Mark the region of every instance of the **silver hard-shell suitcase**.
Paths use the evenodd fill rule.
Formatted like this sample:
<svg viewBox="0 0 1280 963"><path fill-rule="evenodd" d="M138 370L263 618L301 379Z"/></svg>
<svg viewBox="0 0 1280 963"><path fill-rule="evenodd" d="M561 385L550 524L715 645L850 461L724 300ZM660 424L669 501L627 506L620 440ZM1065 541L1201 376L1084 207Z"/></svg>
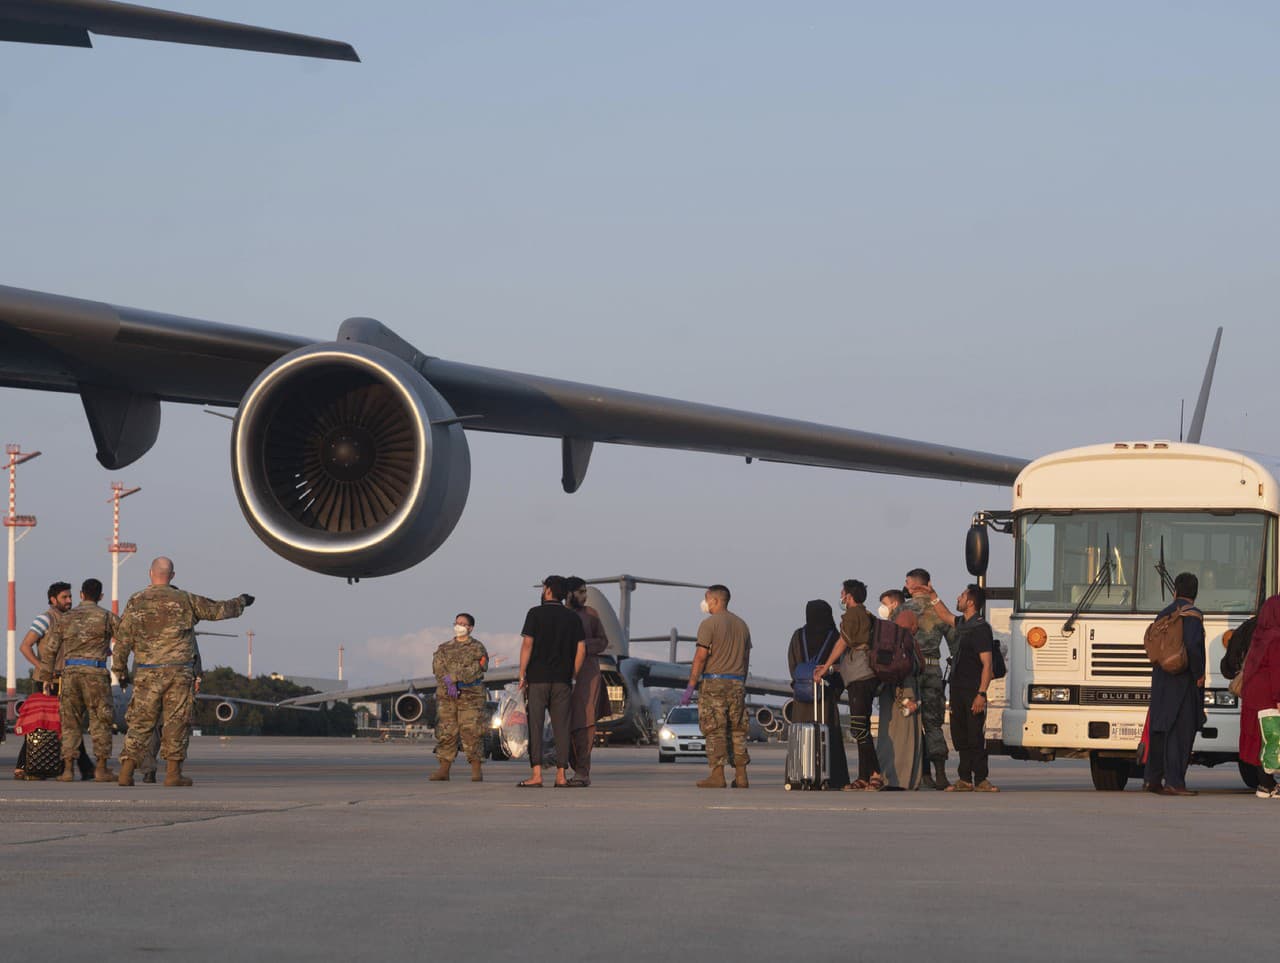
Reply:
<svg viewBox="0 0 1280 963"><path fill-rule="evenodd" d="M825 718L825 701L827 685L825 681L815 685L815 722L791 723L788 728L788 742L785 766L785 789L818 790L828 788L830 775L830 746Z"/></svg>

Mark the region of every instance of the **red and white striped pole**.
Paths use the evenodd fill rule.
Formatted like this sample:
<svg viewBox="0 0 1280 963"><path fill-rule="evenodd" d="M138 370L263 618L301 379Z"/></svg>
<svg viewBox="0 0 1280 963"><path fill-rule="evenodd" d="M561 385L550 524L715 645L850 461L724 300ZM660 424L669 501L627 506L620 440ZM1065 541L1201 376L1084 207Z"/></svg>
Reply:
<svg viewBox="0 0 1280 963"><path fill-rule="evenodd" d="M20 445L8 444L5 449L8 457L9 490L8 497L8 511L3 520L3 525L8 531L8 593L6 672L6 694L11 697L16 695L16 545L36 524L36 516L19 516L16 512L16 466L39 456L41 452L22 453ZM9 699L7 713L11 720L14 715L14 701Z"/></svg>
<svg viewBox="0 0 1280 963"><path fill-rule="evenodd" d="M141 490L139 486L126 490L122 482L116 481L111 483L112 494L109 500L113 507L113 526L112 539L108 549L112 559L111 611L119 616L119 568L122 563L121 555L125 556L123 561L127 561L137 550L136 544L120 542L120 500ZM111 676L111 685L118 685L118 681L113 670Z"/></svg>

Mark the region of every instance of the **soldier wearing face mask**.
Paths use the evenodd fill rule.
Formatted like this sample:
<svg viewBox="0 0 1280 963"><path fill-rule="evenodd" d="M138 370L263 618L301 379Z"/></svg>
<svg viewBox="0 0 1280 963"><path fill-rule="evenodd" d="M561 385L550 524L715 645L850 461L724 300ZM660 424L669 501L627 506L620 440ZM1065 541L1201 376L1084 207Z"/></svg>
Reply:
<svg viewBox="0 0 1280 963"><path fill-rule="evenodd" d="M458 613L453 628L455 638L439 646L433 657L433 673L436 679L437 718L436 729L438 769L429 776L430 781L447 781L450 777L450 768L458 752L459 740L471 766L471 782L482 782L483 721L485 716L485 691L483 676L488 664L487 649L470 635L476 622L470 613Z"/></svg>

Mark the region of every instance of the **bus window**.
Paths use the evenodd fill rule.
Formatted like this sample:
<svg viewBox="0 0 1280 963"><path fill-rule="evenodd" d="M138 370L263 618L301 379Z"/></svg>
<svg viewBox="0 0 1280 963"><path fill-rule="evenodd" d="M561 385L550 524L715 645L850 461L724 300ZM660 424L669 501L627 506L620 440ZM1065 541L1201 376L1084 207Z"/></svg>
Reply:
<svg viewBox="0 0 1280 963"><path fill-rule="evenodd" d="M1138 521L1137 512L1065 512L1061 513L1031 513L1021 516L1019 524L1019 546L1018 609L1025 611L1071 611L1080 600L1110 554L1111 567L1110 590L1103 589L1091 606L1093 611L1130 611L1133 605Z"/></svg>
<svg viewBox="0 0 1280 963"><path fill-rule="evenodd" d="M1272 521L1258 512L1242 512L1224 515L1204 512L1143 512L1141 526L1142 564L1139 580L1138 610L1146 612L1158 611L1173 600L1167 591L1162 594L1162 582L1157 570L1163 541L1164 564L1171 578L1185 571L1196 575L1199 581L1198 608L1207 613L1252 613L1257 606L1261 577L1274 571Z"/></svg>

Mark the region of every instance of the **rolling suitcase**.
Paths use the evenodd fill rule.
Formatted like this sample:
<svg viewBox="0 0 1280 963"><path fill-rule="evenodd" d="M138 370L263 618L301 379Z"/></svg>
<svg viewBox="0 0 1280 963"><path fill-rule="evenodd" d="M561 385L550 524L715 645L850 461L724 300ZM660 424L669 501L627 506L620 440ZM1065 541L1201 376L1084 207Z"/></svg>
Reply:
<svg viewBox="0 0 1280 963"><path fill-rule="evenodd" d="M830 746L825 718L825 700L827 687L825 683L815 686L815 722L791 723L788 729L788 743L785 767L785 789L819 790L828 788L830 773Z"/></svg>
<svg viewBox="0 0 1280 963"><path fill-rule="evenodd" d="M25 699L21 706L14 732L25 739L25 762L23 768L27 778L40 779L54 777L62 773L63 765L61 754L61 728L58 698L36 692Z"/></svg>

